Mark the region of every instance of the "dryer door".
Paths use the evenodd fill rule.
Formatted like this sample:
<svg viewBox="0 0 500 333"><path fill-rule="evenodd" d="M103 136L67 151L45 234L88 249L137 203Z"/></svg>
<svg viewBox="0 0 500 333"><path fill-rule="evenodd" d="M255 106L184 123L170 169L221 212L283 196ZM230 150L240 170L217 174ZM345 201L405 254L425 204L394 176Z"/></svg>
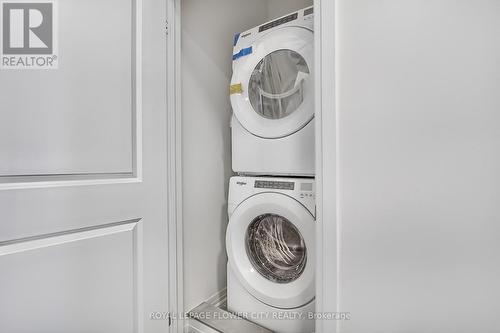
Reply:
<svg viewBox="0 0 500 333"><path fill-rule="evenodd" d="M229 262L240 282L249 293L265 304L279 308L294 308L302 306L313 300L315 294L314 281L315 260L314 251L314 235L315 225L314 218L302 204L288 196L276 193L264 193L253 196L246 200L237 207L231 217L226 236L226 243Z"/></svg>
<svg viewBox="0 0 500 333"><path fill-rule="evenodd" d="M313 76L314 40L312 31L302 27L283 27L269 32L255 42L251 53L235 60L232 87L238 87L238 89L231 89L231 102L235 116L245 129L257 136L265 138L278 138L287 136L296 132L306 125L314 117L314 80Z"/></svg>

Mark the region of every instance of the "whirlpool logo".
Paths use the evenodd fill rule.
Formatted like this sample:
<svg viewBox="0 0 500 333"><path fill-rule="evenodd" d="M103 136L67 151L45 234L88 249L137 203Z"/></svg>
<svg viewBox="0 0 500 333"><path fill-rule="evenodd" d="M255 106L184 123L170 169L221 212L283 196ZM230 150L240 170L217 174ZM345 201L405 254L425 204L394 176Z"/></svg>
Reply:
<svg viewBox="0 0 500 333"><path fill-rule="evenodd" d="M5 69L56 69L58 65L57 42L56 5L55 0L35 0L31 2L22 2L10 0L0 0L1 6L2 31L1 36L2 40L0 68Z"/></svg>

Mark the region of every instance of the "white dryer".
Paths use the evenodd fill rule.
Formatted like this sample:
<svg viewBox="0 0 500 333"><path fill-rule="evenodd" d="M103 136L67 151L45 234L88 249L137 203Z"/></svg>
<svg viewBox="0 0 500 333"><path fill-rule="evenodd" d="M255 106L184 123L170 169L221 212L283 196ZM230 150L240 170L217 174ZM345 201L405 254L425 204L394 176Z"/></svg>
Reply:
<svg viewBox="0 0 500 333"><path fill-rule="evenodd" d="M239 174L262 175L279 175L314 176L314 162L314 64L313 7L309 7L247 31L236 35L234 40L233 69L230 92L230 96L233 112L232 125L232 146L233 170Z"/></svg>
<svg viewBox="0 0 500 333"><path fill-rule="evenodd" d="M315 196L313 179L233 177L230 181L228 213L230 218L226 236L226 247L228 258L227 295L228 309L262 326L279 333L303 333L314 332L314 321L310 317L314 310L315 288Z"/></svg>

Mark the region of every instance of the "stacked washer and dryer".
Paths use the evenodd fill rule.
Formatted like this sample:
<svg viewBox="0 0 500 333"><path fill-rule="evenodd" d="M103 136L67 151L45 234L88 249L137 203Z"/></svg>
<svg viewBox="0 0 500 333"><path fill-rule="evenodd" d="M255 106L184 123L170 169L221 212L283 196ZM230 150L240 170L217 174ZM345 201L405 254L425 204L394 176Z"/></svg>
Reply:
<svg viewBox="0 0 500 333"><path fill-rule="evenodd" d="M313 7L309 7L236 35L234 40L233 71L230 92L233 115L231 123L232 131L232 170L239 175L230 179L228 207L229 221L226 237L228 286L227 291L228 309L262 326L279 333L309 333L314 331L314 321L310 316L314 310L315 288L315 251L314 114L314 64Z"/></svg>

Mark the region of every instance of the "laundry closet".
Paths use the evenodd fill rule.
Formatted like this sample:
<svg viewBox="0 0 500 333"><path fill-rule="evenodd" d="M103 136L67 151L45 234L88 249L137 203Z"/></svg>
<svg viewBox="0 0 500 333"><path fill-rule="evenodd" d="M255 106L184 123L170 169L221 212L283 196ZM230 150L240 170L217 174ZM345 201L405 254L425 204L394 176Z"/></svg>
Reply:
<svg viewBox="0 0 500 333"><path fill-rule="evenodd" d="M275 0L38 0L34 1L2 0L0 4L0 256L0 332L186 333L214 333L214 327L193 315L228 310L257 314L229 332L372 333L499 332L500 288L500 65L500 1L490 0L313 0ZM287 322L293 315L312 311L317 322ZM280 322L262 322L261 313L287 313ZM264 35L269 59L258 59ZM271 130L265 124L285 124ZM308 112L296 112L302 106L309 106ZM275 61L281 71L273 73ZM232 318L221 322L231 326Z"/></svg>
<svg viewBox="0 0 500 333"><path fill-rule="evenodd" d="M234 50L243 32L289 14L299 13L303 16L305 8L311 7L306 14L313 18L312 0L259 0L255 1L229 0L204 1L198 0L182 0L181 5L182 111L182 138L183 268L184 310L189 311L206 301L216 302L222 300L222 307L226 306L225 302L227 282L226 230L228 226L228 201L230 180L235 174L232 156L242 150L234 145L231 129L236 130L230 98L241 89L237 82L232 82L233 70L233 60L238 61L238 51ZM299 158L292 156L286 165L294 166L306 161L301 170L285 170L280 179L293 179L303 177L307 180L306 189L313 188L314 176L314 149L303 148L306 155ZM314 112L314 93L309 90L307 101L311 114L302 119L301 127L309 123L307 136L314 142L314 122L310 121ZM288 110L305 101L293 101L293 96L285 104L268 108L270 114L264 115L272 121L272 116ZM264 149L250 148L243 165L258 163L258 159L249 154L260 154ZM273 165L263 173L263 187L273 181ZM302 98L304 86L299 77L292 93ZM302 70L300 76L307 76L313 82L313 66ZM313 63L313 48L309 48L308 63ZM315 278L311 267L307 272L310 280ZM262 103L262 98L249 96L256 103ZM252 167L259 167L251 164L246 174L252 174ZM314 200L311 193L310 204L313 210ZM242 46L240 55L249 49ZM298 138L297 142L299 146L305 139ZM262 147L266 148L268 143L263 141ZM287 135L285 127L283 135Z"/></svg>

